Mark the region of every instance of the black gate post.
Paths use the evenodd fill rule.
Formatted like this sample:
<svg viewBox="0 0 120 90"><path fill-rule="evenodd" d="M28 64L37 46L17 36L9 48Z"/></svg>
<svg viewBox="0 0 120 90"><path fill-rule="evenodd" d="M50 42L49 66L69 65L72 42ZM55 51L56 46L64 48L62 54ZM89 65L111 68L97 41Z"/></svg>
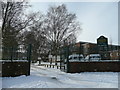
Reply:
<svg viewBox="0 0 120 90"><path fill-rule="evenodd" d="M62 60L61 55L62 57L61 51L61 47L59 51L60 51L60 71L61 69Z"/></svg>
<svg viewBox="0 0 120 90"><path fill-rule="evenodd" d="M67 47L66 54L67 52L66 56L67 54L67 73L69 73L69 44Z"/></svg>
<svg viewBox="0 0 120 90"><path fill-rule="evenodd" d="M31 49L32 45L30 44L29 44L27 52L28 56L27 54L28 66L28 71L27 75L29 76L30 75L30 71L31 61Z"/></svg>
<svg viewBox="0 0 120 90"><path fill-rule="evenodd" d="M79 62L80 60L80 45L79 46L78 52L79 56ZM80 44L80 42L78 43Z"/></svg>
<svg viewBox="0 0 120 90"><path fill-rule="evenodd" d="M11 47L11 63L13 60L13 47Z"/></svg>

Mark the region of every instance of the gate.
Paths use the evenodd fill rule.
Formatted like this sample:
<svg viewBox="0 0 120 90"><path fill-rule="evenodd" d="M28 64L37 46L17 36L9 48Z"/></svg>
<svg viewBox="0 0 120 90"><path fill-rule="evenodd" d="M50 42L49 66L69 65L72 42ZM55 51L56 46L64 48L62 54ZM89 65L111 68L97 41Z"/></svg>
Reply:
<svg viewBox="0 0 120 90"><path fill-rule="evenodd" d="M61 66L66 66L65 67L65 70L61 67L61 70L66 72L68 73L72 73L87 72L120 72L120 61L118 60L114 61L116 60L101 60L97 61L99 60L94 61L94 59L90 61L91 60L85 60L85 57L81 62L80 58L77 58L77 61L75 60L76 58L75 56L73 60L73 57L72 59L68 58L70 55L79 54L77 55L83 54L83 50L85 49L83 49L79 46L77 46L73 44L74 45L70 45L64 46L60 49L61 63L60 61Z"/></svg>
<svg viewBox="0 0 120 90"><path fill-rule="evenodd" d="M1 52L2 50L2 60L5 61L11 61L11 62L19 60L19 61L22 60L28 60L28 62L30 58L29 58L31 54L31 45L29 45L25 47L22 46L18 47L2 47Z"/></svg>
<svg viewBox="0 0 120 90"><path fill-rule="evenodd" d="M26 75L30 75L30 70L31 56L31 45L30 45L23 47L24 46L16 47L3 47L0 49L2 53L2 57L1 59L3 60L0 60L0 63L2 63L2 76L11 76Z"/></svg>
<svg viewBox="0 0 120 90"><path fill-rule="evenodd" d="M72 45L67 45L65 46L64 44L64 46L60 48L60 59L61 57L60 61L61 60L60 64L61 66L65 66L65 71L64 68L61 67L61 70L67 72L69 72L70 68L70 63L68 59L69 59L69 55L76 54L80 55L82 52L82 48L81 47L76 45L77 44L70 44Z"/></svg>

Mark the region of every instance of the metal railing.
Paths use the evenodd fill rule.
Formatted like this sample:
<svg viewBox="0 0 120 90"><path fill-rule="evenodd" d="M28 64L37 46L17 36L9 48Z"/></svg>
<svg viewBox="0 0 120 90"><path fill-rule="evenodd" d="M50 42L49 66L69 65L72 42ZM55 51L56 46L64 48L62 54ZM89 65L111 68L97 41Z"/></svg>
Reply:
<svg viewBox="0 0 120 90"><path fill-rule="evenodd" d="M5 61L9 61L8 60L12 62L13 61L24 60L28 60L30 56L31 51L30 53L31 50L31 46L30 45L25 48L26 47L3 47L0 49L2 53L2 58L1 59Z"/></svg>

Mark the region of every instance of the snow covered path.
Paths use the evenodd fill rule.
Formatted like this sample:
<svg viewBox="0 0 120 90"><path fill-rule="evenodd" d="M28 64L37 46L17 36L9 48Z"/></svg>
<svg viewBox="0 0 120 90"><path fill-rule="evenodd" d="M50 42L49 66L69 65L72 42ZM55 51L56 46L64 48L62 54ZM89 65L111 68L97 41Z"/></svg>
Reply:
<svg viewBox="0 0 120 90"><path fill-rule="evenodd" d="M47 68L43 66L32 65L31 70L31 74L30 76L26 76L12 77L4 77L2 80L2 87L5 88L118 88L118 73L108 72L92 72L78 73L72 74L59 71L61 70L51 68Z"/></svg>

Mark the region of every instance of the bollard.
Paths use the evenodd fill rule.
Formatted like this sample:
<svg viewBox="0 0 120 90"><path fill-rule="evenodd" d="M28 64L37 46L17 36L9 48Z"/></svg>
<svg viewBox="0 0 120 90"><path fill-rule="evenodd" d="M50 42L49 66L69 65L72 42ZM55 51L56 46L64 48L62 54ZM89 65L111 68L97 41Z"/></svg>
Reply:
<svg viewBox="0 0 120 90"><path fill-rule="evenodd" d="M60 68L61 70L61 65Z"/></svg>
<svg viewBox="0 0 120 90"><path fill-rule="evenodd" d="M65 67L64 65L64 69L65 71Z"/></svg>

